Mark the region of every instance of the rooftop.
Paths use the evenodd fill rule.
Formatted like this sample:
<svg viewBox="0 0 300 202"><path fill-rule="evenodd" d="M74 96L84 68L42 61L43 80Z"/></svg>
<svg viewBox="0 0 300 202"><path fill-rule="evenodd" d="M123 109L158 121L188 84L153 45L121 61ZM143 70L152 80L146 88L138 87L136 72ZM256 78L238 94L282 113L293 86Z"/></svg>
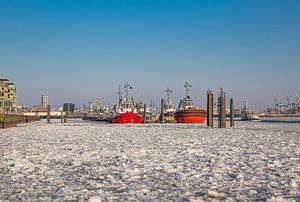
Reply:
<svg viewBox="0 0 300 202"><path fill-rule="evenodd" d="M0 78L0 81L10 81L8 79L4 78Z"/></svg>

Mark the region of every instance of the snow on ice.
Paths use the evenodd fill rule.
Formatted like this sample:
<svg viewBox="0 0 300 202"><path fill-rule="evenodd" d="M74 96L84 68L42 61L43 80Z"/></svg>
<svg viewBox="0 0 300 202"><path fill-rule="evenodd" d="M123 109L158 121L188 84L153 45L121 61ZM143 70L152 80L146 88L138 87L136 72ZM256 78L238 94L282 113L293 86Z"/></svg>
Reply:
<svg viewBox="0 0 300 202"><path fill-rule="evenodd" d="M67 200L90 201L105 201L109 200L124 201L133 200L152 201L212 201L216 200L237 201L300 201L300 124L276 123L252 123L236 122L237 128L220 129L216 128L211 129L203 125L166 124L138 125L118 125L79 123L75 122L63 124L57 123L47 124L42 121L8 129L0 130L0 201L63 201Z"/></svg>

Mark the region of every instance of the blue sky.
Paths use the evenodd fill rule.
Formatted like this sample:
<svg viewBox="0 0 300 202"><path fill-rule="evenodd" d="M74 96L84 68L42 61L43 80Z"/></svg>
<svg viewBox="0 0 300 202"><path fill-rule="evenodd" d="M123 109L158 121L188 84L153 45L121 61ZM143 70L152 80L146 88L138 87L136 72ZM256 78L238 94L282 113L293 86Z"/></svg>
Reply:
<svg viewBox="0 0 300 202"><path fill-rule="evenodd" d="M205 107L207 89L212 88L216 94L222 86L229 97L234 96L238 108L242 106L246 98L254 109L259 110L273 106L272 94L276 94L283 102L286 90L293 99L295 91L300 91L300 0L243 0L239 1L207 0L93 0L87 1L81 0L0 0L0 75L7 77L18 85L19 104L31 105L39 104L42 93L48 94L50 103L57 108L66 101L82 104L95 100L98 96L105 97L107 103L111 104L117 100L118 85L128 81L133 87L132 95L147 102L151 99L159 103L159 99L165 96L164 91L167 87L173 89L176 104L183 95L183 84L187 79L192 85L192 97L198 105Z"/></svg>

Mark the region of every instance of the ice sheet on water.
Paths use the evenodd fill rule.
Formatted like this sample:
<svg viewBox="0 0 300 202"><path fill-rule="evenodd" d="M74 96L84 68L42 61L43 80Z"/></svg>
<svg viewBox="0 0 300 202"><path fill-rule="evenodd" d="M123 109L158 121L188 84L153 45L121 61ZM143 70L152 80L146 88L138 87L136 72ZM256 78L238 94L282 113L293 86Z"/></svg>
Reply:
<svg viewBox="0 0 300 202"><path fill-rule="evenodd" d="M215 128L211 129L201 125L169 124L123 125L96 124L88 122L69 121L66 125L55 122L48 124L43 121L24 125L20 127L0 130L0 152L1 156L0 165L0 200L18 201L73 200L79 199L128 200L204 200L225 199L230 201L259 200L272 200L278 198L299 200L300 171L300 124L256 122L258 123L236 122L236 128L219 129Z"/></svg>

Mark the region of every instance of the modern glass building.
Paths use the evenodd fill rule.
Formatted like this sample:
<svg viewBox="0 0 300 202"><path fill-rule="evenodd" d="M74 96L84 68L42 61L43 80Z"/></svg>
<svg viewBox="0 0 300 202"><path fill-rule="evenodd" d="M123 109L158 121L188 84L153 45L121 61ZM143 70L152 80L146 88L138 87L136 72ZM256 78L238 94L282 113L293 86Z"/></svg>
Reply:
<svg viewBox="0 0 300 202"><path fill-rule="evenodd" d="M69 112L73 113L75 109L75 104L67 102L68 103L64 103L63 108L63 112Z"/></svg>

